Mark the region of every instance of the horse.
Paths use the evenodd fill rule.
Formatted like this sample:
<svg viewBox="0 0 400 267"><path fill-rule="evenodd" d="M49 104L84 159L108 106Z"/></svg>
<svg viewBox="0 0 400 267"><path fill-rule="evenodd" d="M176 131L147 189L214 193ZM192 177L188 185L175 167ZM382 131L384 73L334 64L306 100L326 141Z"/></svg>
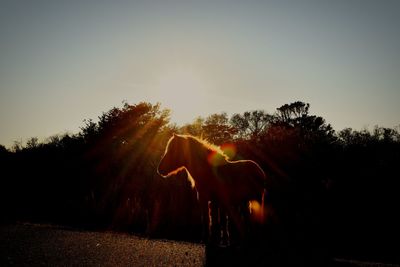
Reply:
<svg viewBox="0 0 400 267"><path fill-rule="evenodd" d="M243 219L237 207L244 205L248 210L251 203L259 204L255 210L256 214L263 221L265 218L265 212L264 199L266 192L266 175L260 166L255 162L251 160L243 160L231 161L225 153L218 147L204 140L194 136L173 134L166 145L165 152L161 159L157 170L159 174L165 178L173 175L183 170L187 171L197 191L203 222L203 237L205 242L212 242L214 236L222 231L218 227L218 212L220 223L224 224L222 232L226 234L226 213L229 219L229 225L233 222L240 234L244 235L246 222Z"/></svg>

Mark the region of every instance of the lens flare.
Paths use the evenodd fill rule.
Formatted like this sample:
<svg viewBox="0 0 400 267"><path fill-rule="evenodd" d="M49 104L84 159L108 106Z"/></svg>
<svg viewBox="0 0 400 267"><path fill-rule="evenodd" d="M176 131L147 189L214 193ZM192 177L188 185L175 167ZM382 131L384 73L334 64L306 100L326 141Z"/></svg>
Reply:
<svg viewBox="0 0 400 267"><path fill-rule="evenodd" d="M263 223L265 219L265 210L263 210L262 206L259 202L255 200L251 200L250 202L249 200L249 205L251 217L252 220L261 223Z"/></svg>
<svg viewBox="0 0 400 267"><path fill-rule="evenodd" d="M225 162L226 164L226 160L224 156L216 151L214 151L210 153L207 158L208 162L211 166L219 166L224 164Z"/></svg>
<svg viewBox="0 0 400 267"><path fill-rule="evenodd" d="M237 150L235 145L230 143L226 143L228 144L224 144L221 146L221 150L231 159L232 159L236 156Z"/></svg>
<svg viewBox="0 0 400 267"><path fill-rule="evenodd" d="M236 148L234 144L233 144L227 143L229 144L224 144L219 147L220 151L215 151L211 152L208 156L208 161L211 166L219 166L223 164L226 164L226 160L234 158L236 155Z"/></svg>

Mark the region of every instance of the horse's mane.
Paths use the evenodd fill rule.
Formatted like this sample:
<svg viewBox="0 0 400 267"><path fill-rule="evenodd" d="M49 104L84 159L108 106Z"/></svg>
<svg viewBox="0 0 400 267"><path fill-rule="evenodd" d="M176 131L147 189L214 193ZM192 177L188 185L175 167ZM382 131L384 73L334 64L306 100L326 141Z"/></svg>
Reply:
<svg viewBox="0 0 400 267"><path fill-rule="evenodd" d="M220 147L213 144L202 138L186 134L174 134L168 141L166 147L164 155L166 155L167 154L169 150L170 144L175 137L182 138L183 138L188 141L198 150L202 150L206 151L206 154L216 156L226 162L229 162L229 158L223 151ZM167 175L175 175L179 172L183 170L185 170L187 174L188 179L194 189L195 185L195 181L189 172L185 167L181 167L170 173Z"/></svg>
<svg viewBox="0 0 400 267"><path fill-rule="evenodd" d="M193 144L196 145L196 146L208 151L208 153L215 153L222 157L224 160L229 161L229 157L225 153L220 147L211 143L205 139L203 139L199 137L187 134L181 134L183 135L178 135L176 136L182 137L186 139Z"/></svg>

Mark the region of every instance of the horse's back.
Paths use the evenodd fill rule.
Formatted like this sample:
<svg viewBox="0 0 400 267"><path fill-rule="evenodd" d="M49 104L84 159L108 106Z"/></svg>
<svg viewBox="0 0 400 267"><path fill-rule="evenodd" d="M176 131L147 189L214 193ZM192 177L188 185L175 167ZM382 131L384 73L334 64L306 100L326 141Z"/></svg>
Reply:
<svg viewBox="0 0 400 267"><path fill-rule="evenodd" d="M253 182L259 182L263 184L265 179L265 175L263 171L259 165L255 162L251 160L238 160L240 161L234 161L228 163L227 168L231 169L230 170L230 171L233 176L248 177L248 179L251 179L255 181Z"/></svg>
<svg viewBox="0 0 400 267"><path fill-rule="evenodd" d="M265 175L262 169L254 161L248 160L242 160L238 161L233 161L219 167L217 172L220 180L224 185L224 187L230 191L233 198L237 198L239 200L245 198L251 199L256 196L263 192L265 183Z"/></svg>

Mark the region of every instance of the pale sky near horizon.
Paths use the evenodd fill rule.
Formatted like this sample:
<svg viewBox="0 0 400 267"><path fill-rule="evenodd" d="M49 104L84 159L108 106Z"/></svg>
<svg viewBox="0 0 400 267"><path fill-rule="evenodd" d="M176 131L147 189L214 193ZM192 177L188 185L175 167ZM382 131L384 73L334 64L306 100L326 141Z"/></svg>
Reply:
<svg viewBox="0 0 400 267"><path fill-rule="evenodd" d="M124 100L131 104L143 101L158 102L172 110L171 120L181 125L201 116L224 111L230 114L259 109L272 113L281 105L298 100L310 103L310 113L324 117L337 131L347 127L359 129L376 125L394 127L400 125L400 1L383 0L293 1L103 1L42 1L0 0L0 143L9 147L14 140L23 140L35 136L43 139L54 134L65 132L77 133L84 119L94 119L114 106L121 106Z"/></svg>

